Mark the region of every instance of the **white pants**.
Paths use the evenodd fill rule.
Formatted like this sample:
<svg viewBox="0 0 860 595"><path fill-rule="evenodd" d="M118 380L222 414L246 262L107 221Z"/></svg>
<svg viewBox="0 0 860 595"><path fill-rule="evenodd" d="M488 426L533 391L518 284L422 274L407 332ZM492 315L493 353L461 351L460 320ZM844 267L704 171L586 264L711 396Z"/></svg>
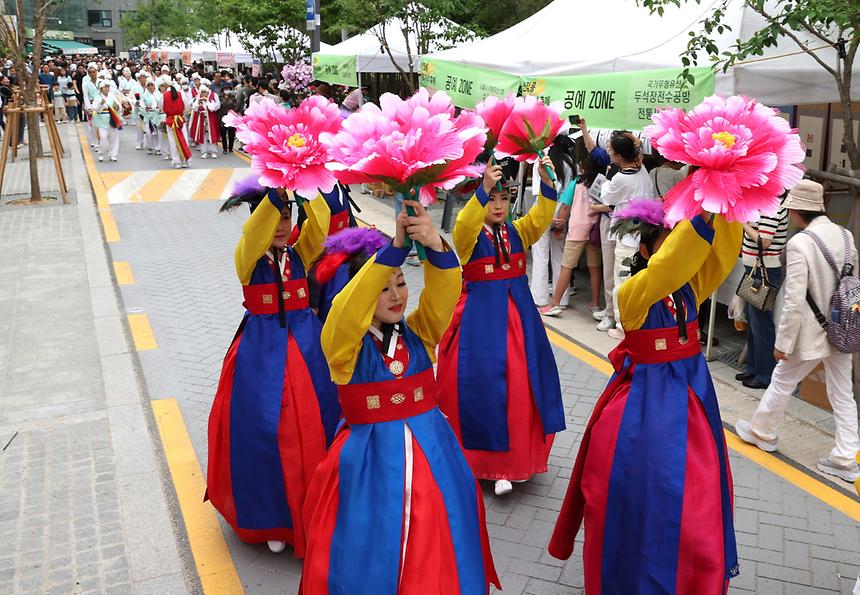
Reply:
<svg viewBox="0 0 860 595"><path fill-rule="evenodd" d="M616 242L609 239L609 229L611 222L611 218L601 214L600 219L601 249L602 257L603 277L605 308L606 316L617 321L614 296L615 280L614 272L615 248Z"/></svg>
<svg viewBox="0 0 860 595"><path fill-rule="evenodd" d="M532 252L532 268L530 280L530 289L534 300L537 305L545 305L548 301L549 296L553 293L553 287L559 276L565 239L563 235L560 239L556 238L554 233L548 229L531 248ZM560 306L568 306L569 297L566 290L560 302ZM549 273L547 268L552 265L553 286L549 286Z"/></svg>
<svg viewBox="0 0 860 595"><path fill-rule="evenodd" d="M209 142L205 142L200 145L201 154L205 154L210 153L216 156L218 155L218 147L216 144Z"/></svg>
<svg viewBox="0 0 860 595"><path fill-rule="evenodd" d="M142 148L146 148L146 133L145 129L149 126L138 118L133 120L137 126L136 137L136 144Z"/></svg>
<svg viewBox="0 0 860 595"><path fill-rule="evenodd" d="M112 127L106 128L102 128L98 127L97 131L99 142L98 151L101 157L109 156L114 159L117 157L119 146L119 134L117 129Z"/></svg>
<svg viewBox="0 0 860 595"><path fill-rule="evenodd" d="M175 135L174 133L174 129L167 127L167 136L172 165L183 163L185 160L184 155L182 154ZM184 129L180 127L177 131L181 134L184 134Z"/></svg>
<svg viewBox="0 0 860 595"><path fill-rule="evenodd" d="M622 263L637 252L637 249L624 244L620 241L615 241L613 276L614 281L613 296L613 301L614 317L616 324L620 325L621 321L619 307L617 297L619 287L628 277L621 277L620 273L626 270L630 268Z"/></svg>
<svg viewBox="0 0 860 595"><path fill-rule="evenodd" d="M92 114L90 114L87 123L86 128L87 138L91 146L97 146L99 142L99 136L96 127L92 123Z"/></svg>
<svg viewBox="0 0 860 595"><path fill-rule="evenodd" d="M852 359L850 354L835 353L821 360L800 360L792 358L779 361L772 375L771 382L764 394L751 422L753 431L762 438L775 441L777 428L782 421L790 398L797 385L821 362L824 364L827 396L833 411L836 430L835 446L830 453L830 459L835 463L842 465L849 465L853 462L860 447L858 435L857 405L853 397L852 374Z"/></svg>
<svg viewBox="0 0 860 595"><path fill-rule="evenodd" d="M141 122L141 127L143 134L143 145L146 150L156 150L160 148L160 139L157 130L153 131L150 128L150 124L145 122Z"/></svg>

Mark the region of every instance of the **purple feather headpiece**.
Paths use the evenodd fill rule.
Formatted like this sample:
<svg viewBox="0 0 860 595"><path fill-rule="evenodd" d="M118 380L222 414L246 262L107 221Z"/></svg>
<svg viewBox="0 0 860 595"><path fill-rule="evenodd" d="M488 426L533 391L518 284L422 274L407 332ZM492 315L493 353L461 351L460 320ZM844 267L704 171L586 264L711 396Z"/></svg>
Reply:
<svg viewBox="0 0 860 595"><path fill-rule="evenodd" d="M381 232L374 228L361 228L357 227L347 229L332 235L326 239L324 254L315 266L315 276L318 282L322 284L326 283L333 278L338 268L348 260L357 254L363 253L369 256L375 253L386 244L388 240Z"/></svg>
<svg viewBox="0 0 860 595"><path fill-rule="evenodd" d="M635 198L622 208L615 211L612 217L611 232L619 237L630 234L642 233L642 226L647 226L663 228L668 228L662 201L658 199L644 198Z"/></svg>
<svg viewBox="0 0 860 595"><path fill-rule="evenodd" d="M241 203L247 203L252 213L260 203L266 194L268 189L260 184L258 175L253 174L238 180L234 183L229 197L221 207L220 211L226 211L234 209Z"/></svg>

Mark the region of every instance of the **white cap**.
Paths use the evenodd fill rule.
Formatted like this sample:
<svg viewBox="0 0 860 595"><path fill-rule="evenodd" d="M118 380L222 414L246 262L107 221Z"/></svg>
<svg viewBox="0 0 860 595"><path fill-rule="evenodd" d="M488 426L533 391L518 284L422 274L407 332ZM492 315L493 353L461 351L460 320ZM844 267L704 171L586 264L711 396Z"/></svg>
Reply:
<svg viewBox="0 0 860 595"><path fill-rule="evenodd" d="M161 71L164 72L169 72L170 70L170 69L167 65L163 65L161 68Z"/></svg>
<svg viewBox="0 0 860 595"><path fill-rule="evenodd" d="M191 75L192 80L201 79L201 75L199 73L195 72Z"/></svg>
<svg viewBox="0 0 860 595"><path fill-rule="evenodd" d="M211 86L211 81L205 78L202 78L200 82L202 88L203 87L210 88Z"/></svg>
<svg viewBox="0 0 860 595"><path fill-rule="evenodd" d="M136 75L136 78L146 77L147 78L149 77L148 73L144 70L139 70Z"/></svg>
<svg viewBox="0 0 860 595"><path fill-rule="evenodd" d="M110 82L109 81L105 79L100 79L97 84L97 88L100 89L106 86L110 86Z"/></svg>
<svg viewBox="0 0 860 595"><path fill-rule="evenodd" d="M150 77L147 77L146 82L145 80L144 86L149 86L150 84L155 85L155 80Z"/></svg>
<svg viewBox="0 0 860 595"><path fill-rule="evenodd" d="M97 66L95 62L89 62L87 66L87 70L92 70L90 69L97 70Z"/></svg>
<svg viewBox="0 0 860 595"><path fill-rule="evenodd" d="M122 69L122 73L125 74L131 74L131 71L129 67L125 67Z"/></svg>

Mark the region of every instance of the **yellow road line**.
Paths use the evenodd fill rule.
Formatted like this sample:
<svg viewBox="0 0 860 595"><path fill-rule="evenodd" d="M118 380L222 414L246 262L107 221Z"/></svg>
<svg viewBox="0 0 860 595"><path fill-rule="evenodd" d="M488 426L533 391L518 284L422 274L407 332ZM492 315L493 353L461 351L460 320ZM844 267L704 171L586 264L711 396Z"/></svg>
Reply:
<svg viewBox="0 0 860 595"><path fill-rule="evenodd" d="M147 315L145 314L128 314L128 320L129 324L137 351L150 350L156 349L157 345L153 331Z"/></svg>
<svg viewBox="0 0 860 595"><path fill-rule="evenodd" d="M176 399L169 398L151 401L171 477L179 502L196 567L205 594L210 595L245 593L213 508L209 503L203 501L206 485Z"/></svg>
<svg viewBox="0 0 860 595"><path fill-rule="evenodd" d="M173 169L171 170L160 170L136 192L131 197L131 202L155 202L160 201L172 185L177 182L185 171Z"/></svg>
<svg viewBox="0 0 860 595"><path fill-rule="evenodd" d="M82 129L78 129L78 133L86 168L88 173L96 200L99 215L107 242L119 242L121 239L117 225L113 217L107 196L107 192L102 177L97 170L90 149L88 141Z"/></svg>
<svg viewBox="0 0 860 595"><path fill-rule="evenodd" d="M790 465L776 457L742 441L732 432L724 430L727 444L731 449L820 500L829 506L838 510L856 521L860 522L860 502L859 502L808 474ZM548 338L555 344L577 359L606 375L611 375L613 369L610 363L556 332L547 328Z"/></svg>
<svg viewBox="0 0 860 595"><path fill-rule="evenodd" d="M251 159L246 154L239 150L237 150L232 154L235 156L245 161L250 164L251 163Z"/></svg>
<svg viewBox="0 0 860 595"><path fill-rule="evenodd" d="M135 279L129 262L125 261L114 261L113 266L118 285L129 285L135 283Z"/></svg>
<svg viewBox="0 0 860 595"><path fill-rule="evenodd" d="M106 191L108 191L121 182L133 175L133 172L104 172L100 174Z"/></svg>
<svg viewBox="0 0 860 595"><path fill-rule="evenodd" d="M234 171L234 168L217 168L209 171L209 172L192 195L192 200L216 200L220 198L226 185L230 182Z"/></svg>

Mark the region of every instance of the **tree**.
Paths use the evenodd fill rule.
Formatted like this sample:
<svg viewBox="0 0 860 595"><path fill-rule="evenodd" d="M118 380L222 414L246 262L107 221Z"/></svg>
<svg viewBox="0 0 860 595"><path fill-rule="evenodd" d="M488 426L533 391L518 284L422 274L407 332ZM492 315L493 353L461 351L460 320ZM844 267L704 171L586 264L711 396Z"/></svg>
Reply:
<svg viewBox="0 0 860 595"><path fill-rule="evenodd" d="M860 151L854 129L855 117L851 94L853 68L860 43L860 12L856 0L744 0L743 6L761 16L766 24L747 39L737 39L734 45L727 49L718 47L714 37L732 29L722 22L733 0L721 0L701 22L701 32L691 32L687 50L680 58L684 66L689 67L704 59L725 70L753 56L762 56L766 48L775 47L781 39L787 38L834 78L839 95L844 126L843 143L853 171L860 172ZM860 243L860 193L856 187L851 188L855 200L852 217L854 237ZM642 0L642 4L652 11L662 15L666 7L672 5L679 6L683 0ZM810 36L816 40L816 46L831 47L836 50L832 61L817 54L818 47L808 45L800 36Z"/></svg>
<svg viewBox="0 0 860 595"><path fill-rule="evenodd" d="M47 18L54 7L58 4L59 0L33 0L33 21L32 60L28 69L26 47L27 43L24 16L24 0L16 0L15 5L18 20L13 26L13 20L4 15L0 20L0 44L6 47L18 74L24 109L33 109L39 107L40 88L38 82L39 67L41 63L42 43ZM39 119L39 112L26 112L28 139L29 170L31 187L30 201L37 202L42 200L38 169L38 158L42 156ZM47 112L46 117L52 117ZM14 138L11 142L18 142Z"/></svg>
<svg viewBox="0 0 860 595"><path fill-rule="evenodd" d="M304 1L300 0L216 0L208 5L215 13L210 20L218 23L219 27L233 32L244 46L261 57L269 56L274 63L275 52L282 54L284 62L290 63L309 58L310 49L306 37L301 32L305 25Z"/></svg>
<svg viewBox="0 0 860 595"><path fill-rule="evenodd" d="M354 32L362 32L373 27L372 31L391 60L404 82L413 93L417 88L416 75L419 57L433 50L445 49L473 39L475 33L447 19L447 15L463 9L465 3L461 0L425 0L423 4L415 2L406 3L401 0L369 0L360 3L353 0L334 0L339 10L340 21L333 26L349 29ZM389 40L399 33L406 41L407 68L403 68L391 54ZM395 31L390 19L400 19L400 27Z"/></svg>
<svg viewBox="0 0 860 595"><path fill-rule="evenodd" d="M496 34L519 23L550 4L552 0L496 0L489 2L477 0L468 2L462 2L463 6L446 16L479 34L487 36Z"/></svg>
<svg viewBox="0 0 860 595"><path fill-rule="evenodd" d="M201 37L201 23L212 22L205 18L196 2L188 0L149 0L138 4L136 11L127 14L122 17L120 24L124 31L126 41L129 46L155 47L161 42L187 42Z"/></svg>

